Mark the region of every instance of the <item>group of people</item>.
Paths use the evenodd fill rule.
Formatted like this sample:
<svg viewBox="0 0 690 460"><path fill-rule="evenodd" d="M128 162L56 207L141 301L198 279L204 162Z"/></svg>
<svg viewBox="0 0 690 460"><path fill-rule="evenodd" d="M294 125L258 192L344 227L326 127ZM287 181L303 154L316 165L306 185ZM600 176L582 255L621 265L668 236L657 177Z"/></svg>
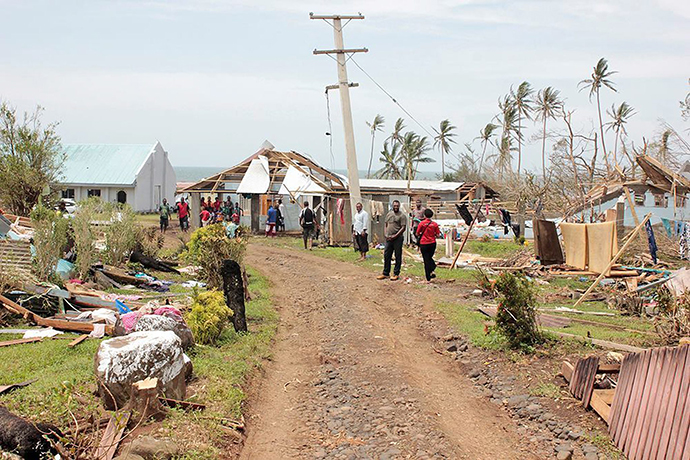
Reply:
<svg viewBox="0 0 690 460"><path fill-rule="evenodd" d="M267 213L266 229L265 230L267 238L268 236L275 237L278 231L285 231L285 207L281 199L279 199L276 205L270 203Z"/></svg>
<svg viewBox="0 0 690 460"><path fill-rule="evenodd" d="M316 216L315 211L310 208L309 202L305 201L299 215L299 225L301 226L304 245L304 248L311 250L313 246L313 242L314 238L318 238L318 225L316 221ZM266 227L265 230L266 237L275 237L278 232L285 232L285 223L286 211L282 199L279 199L276 205L270 203L267 213Z"/></svg>
<svg viewBox="0 0 690 460"><path fill-rule="evenodd" d="M402 266L402 257L404 238L404 234L407 228L407 216L401 210L401 203L396 199L392 204L392 209L387 213L384 223L385 246L384 251L384 265L382 273L376 278L380 280L387 279L394 281L399 279ZM411 214L412 222L412 240L418 247L424 262L426 283L430 283L435 276L436 264L434 260L434 256L436 249L436 240L440 233L439 225L431 219L434 214L432 210L422 206L422 202L418 199ZM359 262L365 260L368 249L368 231L369 215L363 208L362 203L356 203L356 213L353 220L353 237L355 248L360 254ZM392 259L395 255L395 264L391 277Z"/></svg>
<svg viewBox="0 0 690 460"><path fill-rule="evenodd" d="M237 202L233 205L231 198L227 197L226 201L222 201L218 195L213 202L210 196L207 201L204 197L201 198L200 205L200 218L202 227L215 223L231 222L237 225L239 225L242 210Z"/></svg>
<svg viewBox="0 0 690 460"><path fill-rule="evenodd" d="M213 223L226 222L231 222L239 226L242 211L238 202L234 204L229 197L224 203L218 195L214 201L202 197L200 203L200 218L202 226L206 226ZM165 197L162 201L162 203L159 207L159 214L160 232L165 233L169 226L171 217L173 213L177 213L181 231L187 231L189 227L190 205L183 196L174 206L170 205Z"/></svg>

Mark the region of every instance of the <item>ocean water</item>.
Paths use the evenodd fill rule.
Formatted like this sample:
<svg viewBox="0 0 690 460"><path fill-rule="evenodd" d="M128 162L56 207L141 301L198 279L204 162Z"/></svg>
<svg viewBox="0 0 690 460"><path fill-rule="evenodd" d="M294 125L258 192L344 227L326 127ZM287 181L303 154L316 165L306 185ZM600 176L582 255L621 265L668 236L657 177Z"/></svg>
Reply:
<svg viewBox="0 0 690 460"><path fill-rule="evenodd" d="M178 182L195 182L218 173L228 168L222 167L209 167L187 166L176 166L174 168ZM419 171L417 174L417 178L421 180L436 180L439 173L427 171ZM347 175L347 169L335 169L334 172L345 175ZM366 177L366 170L360 170L360 178Z"/></svg>

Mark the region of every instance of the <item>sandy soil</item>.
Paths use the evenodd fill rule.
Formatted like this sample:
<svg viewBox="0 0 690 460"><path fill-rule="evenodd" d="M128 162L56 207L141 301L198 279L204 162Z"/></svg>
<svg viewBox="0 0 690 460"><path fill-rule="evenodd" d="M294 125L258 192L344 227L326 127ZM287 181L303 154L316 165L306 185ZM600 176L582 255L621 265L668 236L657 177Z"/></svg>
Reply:
<svg viewBox="0 0 690 460"><path fill-rule="evenodd" d="M248 250L247 263L260 271L271 280L281 319L273 360L267 365L265 375L254 387L248 412L248 434L241 459L323 458L336 459L372 458L383 459L403 458L506 459L539 458L517 433L515 424L501 409L484 399L468 377L459 371L455 361L434 351L433 343L419 331L420 321L433 312L433 299L428 291L398 282L375 280L371 273L352 264L320 258L306 251L287 250L252 244Z"/></svg>

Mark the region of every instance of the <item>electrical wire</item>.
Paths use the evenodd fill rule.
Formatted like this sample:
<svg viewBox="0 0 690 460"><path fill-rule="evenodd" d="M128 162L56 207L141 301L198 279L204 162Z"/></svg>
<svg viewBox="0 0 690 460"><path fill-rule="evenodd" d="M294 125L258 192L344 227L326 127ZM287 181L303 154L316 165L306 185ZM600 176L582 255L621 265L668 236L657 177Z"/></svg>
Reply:
<svg viewBox="0 0 690 460"><path fill-rule="evenodd" d="M353 56L350 56L350 60L385 94L408 116L428 134L432 138L436 137L425 127L408 111L384 88L367 72L364 70L354 58Z"/></svg>
<svg viewBox="0 0 690 460"><path fill-rule="evenodd" d="M331 167L335 170L335 159L333 151L333 138L331 118L330 107L330 102L328 93L328 89L326 89L325 94L327 106L328 133L331 162Z"/></svg>

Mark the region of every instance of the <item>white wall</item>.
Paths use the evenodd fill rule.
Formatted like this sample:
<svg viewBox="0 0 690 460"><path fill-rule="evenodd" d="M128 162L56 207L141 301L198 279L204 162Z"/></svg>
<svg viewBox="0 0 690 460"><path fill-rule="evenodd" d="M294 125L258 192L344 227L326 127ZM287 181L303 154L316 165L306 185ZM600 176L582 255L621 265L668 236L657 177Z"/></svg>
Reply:
<svg viewBox="0 0 690 460"><path fill-rule="evenodd" d="M157 142L151 154L145 163L139 171L136 180L136 197L134 209L140 212L144 212L155 211L164 197L171 203L174 202L176 183L176 178L174 170L168 158L168 154L163 148L161 144ZM159 186L160 192L157 192Z"/></svg>
<svg viewBox="0 0 690 460"><path fill-rule="evenodd" d="M127 195L127 203L134 208L135 200L135 189L132 187L116 187L92 185L88 186L77 186L67 184L63 185L65 189L74 189L74 200L78 202L88 198L88 189L97 189L101 190L101 200L114 203L117 202L117 195L119 191L124 191Z"/></svg>

